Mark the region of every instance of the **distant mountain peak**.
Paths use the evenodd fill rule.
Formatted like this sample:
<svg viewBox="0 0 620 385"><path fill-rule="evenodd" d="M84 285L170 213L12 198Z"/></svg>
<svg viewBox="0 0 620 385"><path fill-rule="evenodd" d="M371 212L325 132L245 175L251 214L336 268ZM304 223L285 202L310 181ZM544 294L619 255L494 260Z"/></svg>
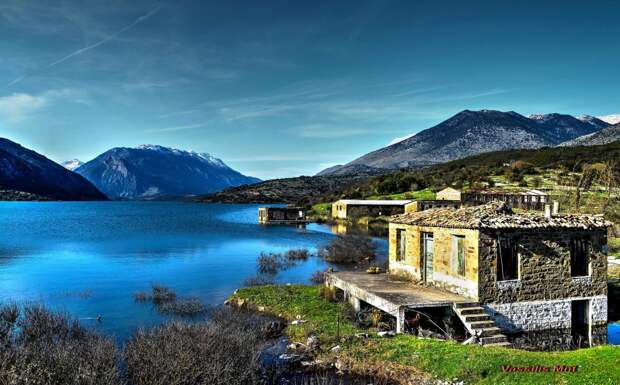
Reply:
<svg viewBox="0 0 620 385"><path fill-rule="evenodd" d="M61 165L67 169L73 171L79 167L84 163L78 159L74 159L76 158L70 160L62 162Z"/></svg>
<svg viewBox="0 0 620 385"><path fill-rule="evenodd" d="M182 150L158 145L146 144L134 148L124 147L119 147L109 150L78 168L76 172L84 176L111 198L148 198L166 196L183 196L212 193L230 187L259 182L259 179L246 176L232 169L221 160L207 153L201 153L189 150Z"/></svg>
<svg viewBox="0 0 620 385"><path fill-rule="evenodd" d="M502 111L487 109L476 111L466 109L430 128L421 131L412 136L393 141L387 146L369 153L344 165L332 167L319 173L319 175L330 175L351 174L361 171L390 170L431 165L461 158L485 152L513 149L525 149L556 145L583 135L592 134L607 124L599 120L582 121L570 115L556 113L531 115L529 118L514 111Z"/></svg>

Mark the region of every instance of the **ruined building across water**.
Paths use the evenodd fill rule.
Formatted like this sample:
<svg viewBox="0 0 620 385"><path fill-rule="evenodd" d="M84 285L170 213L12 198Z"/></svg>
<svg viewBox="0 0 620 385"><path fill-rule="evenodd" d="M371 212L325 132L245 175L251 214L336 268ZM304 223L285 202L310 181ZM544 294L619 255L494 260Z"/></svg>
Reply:
<svg viewBox="0 0 620 385"><path fill-rule="evenodd" d="M389 272L416 282L448 291L470 299L472 308L484 309L482 316L488 315L501 331L511 337L514 345L527 348L543 348L550 343L564 347L606 344L607 334L607 229L611 224L600 216L582 215L541 215L537 213L514 214L506 203L493 202L484 205L452 209L436 209L402 214L391 218L389 230Z"/></svg>
<svg viewBox="0 0 620 385"><path fill-rule="evenodd" d="M413 201L409 200L362 200L342 199L332 204L332 218L342 220L363 217L392 216L391 215L401 214L405 212L405 205Z"/></svg>
<svg viewBox="0 0 620 385"><path fill-rule="evenodd" d="M287 206L285 207L260 207L258 210L259 223L264 224L281 224L300 223L304 223L307 221L306 212L303 208Z"/></svg>

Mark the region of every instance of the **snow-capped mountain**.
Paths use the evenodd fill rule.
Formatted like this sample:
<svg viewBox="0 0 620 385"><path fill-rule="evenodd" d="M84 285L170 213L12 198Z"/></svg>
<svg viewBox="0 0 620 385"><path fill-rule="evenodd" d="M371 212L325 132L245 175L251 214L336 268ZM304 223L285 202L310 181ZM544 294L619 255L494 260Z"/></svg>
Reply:
<svg viewBox="0 0 620 385"><path fill-rule="evenodd" d="M39 154L7 139L0 138L0 190L7 190L32 194L55 200L106 200L105 196L100 192L86 179Z"/></svg>
<svg viewBox="0 0 620 385"><path fill-rule="evenodd" d="M72 171L79 167L83 164L83 162L77 159L73 159L61 163L61 165L67 169Z"/></svg>
<svg viewBox="0 0 620 385"><path fill-rule="evenodd" d="M512 111L506 112L487 110L475 111L465 110L434 127L424 130L409 138L365 155L343 166L335 167L323 171L318 175L330 175L339 174L343 168L349 168L354 165L362 165L382 169L395 169L440 163L484 152L517 148L535 148L557 144L576 137L596 131L595 127L567 115L554 114L538 115L528 118Z"/></svg>
<svg viewBox="0 0 620 385"><path fill-rule="evenodd" d="M340 175L353 173L362 166L377 169L395 169L422 166L441 163L485 152L524 148L536 148L555 145L598 130L595 124L579 120L569 115L555 114L532 115L528 118L513 111L505 112L490 110L472 111L466 110L431 128L422 131L413 136L365 155L343 166L335 166L322 171L317 175Z"/></svg>
<svg viewBox="0 0 620 385"><path fill-rule="evenodd" d="M243 175L227 166L223 161L208 154L182 150L155 145L142 145L136 148L114 148L100 155L94 159L77 168L76 172L84 176L102 191L111 198L125 198L132 199L149 198L161 196L182 196L211 193L230 187L259 182L259 179Z"/></svg>
<svg viewBox="0 0 620 385"><path fill-rule="evenodd" d="M620 123L620 114L609 114L611 115L600 116L597 118L612 125L614 125Z"/></svg>

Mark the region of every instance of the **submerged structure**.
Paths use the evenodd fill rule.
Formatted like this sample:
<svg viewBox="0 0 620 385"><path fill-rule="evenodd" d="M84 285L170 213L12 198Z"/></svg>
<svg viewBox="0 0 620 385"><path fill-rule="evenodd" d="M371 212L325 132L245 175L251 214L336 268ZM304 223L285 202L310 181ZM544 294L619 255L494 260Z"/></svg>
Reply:
<svg viewBox="0 0 620 385"><path fill-rule="evenodd" d="M289 206L285 207L259 207L258 212L259 224L283 224L306 223L307 221L305 209L298 207L292 207Z"/></svg>
<svg viewBox="0 0 620 385"><path fill-rule="evenodd" d="M510 341L514 346L533 349L566 348L604 344L607 340L607 229L611 224L601 216L587 215L556 215L535 213L515 214L505 202L492 202L484 205L459 208L442 208L401 214L391 218L389 228L389 273L370 285L360 277L333 274L328 283L345 291L346 295L387 310L397 318L397 329L402 331L408 318L407 312L421 306L449 306L471 335L479 335L481 343L507 345ZM393 284L395 276L410 283L396 290ZM423 290L432 289L432 295L425 294Z"/></svg>

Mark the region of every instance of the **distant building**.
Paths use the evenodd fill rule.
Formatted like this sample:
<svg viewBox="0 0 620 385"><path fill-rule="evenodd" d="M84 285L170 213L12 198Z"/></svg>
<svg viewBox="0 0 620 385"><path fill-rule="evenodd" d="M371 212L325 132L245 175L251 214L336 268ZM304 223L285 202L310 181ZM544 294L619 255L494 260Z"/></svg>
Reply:
<svg viewBox="0 0 620 385"><path fill-rule="evenodd" d="M466 203L471 204L483 204L495 201L501 201L506 203L512 207L518 208L538 210L543 210L545 205L549 199L548 194L539 190L531 189L533 190L500 191L502 190L473 190L461 193L461 200Z"/></svg>
<svg viewBox="0 0 620 385"><path fill-rule="evenodd" d="M505 202L493 202L487 204L456 209L448 208L411 212L391 217L389 227L389 273L427 285L434 286L471 299L469 304L460 305L455 311L471 333L483 333L483 343L508 344L505 334L511 335L513 346L540 349L552 344L556 347L589 346L604 344L607 339L607 231L610 224L602 216L588 215L558 215L531 213L515 214Z"/></svg>
<svg viewBox="0 0 620 385"><path fill-rule="evenodd" d="M462 203L460 200L415 200L405 205L405 212L415 212L422 211L430 209L439 208L457 208L461 207Z"/></svg>
<svg viewBox="0 0 620 385"><path fill-rule="evenodd" d="M302 223L306 222L306 213L303 208L295 207L261 207L258 209L259 219L259 223L264 224L274 224L297 223Z"/></svg>
<svg viewBox="0 0 620 385"><path fill-rule="evenodd" d="M448 187L436 193L436 200L447 200L460 201L461 199L461 193L460 191L450 187Z"/></svg>
<svg viewBox="0 0 620 385"><path fill-rule="evenodd" d="M384 216L388 216L405 213L405 205L413 201L410 200L351 200L343 199L332 204L332 218L337 219L350 219L368 216L369 217Z"/></svg>

